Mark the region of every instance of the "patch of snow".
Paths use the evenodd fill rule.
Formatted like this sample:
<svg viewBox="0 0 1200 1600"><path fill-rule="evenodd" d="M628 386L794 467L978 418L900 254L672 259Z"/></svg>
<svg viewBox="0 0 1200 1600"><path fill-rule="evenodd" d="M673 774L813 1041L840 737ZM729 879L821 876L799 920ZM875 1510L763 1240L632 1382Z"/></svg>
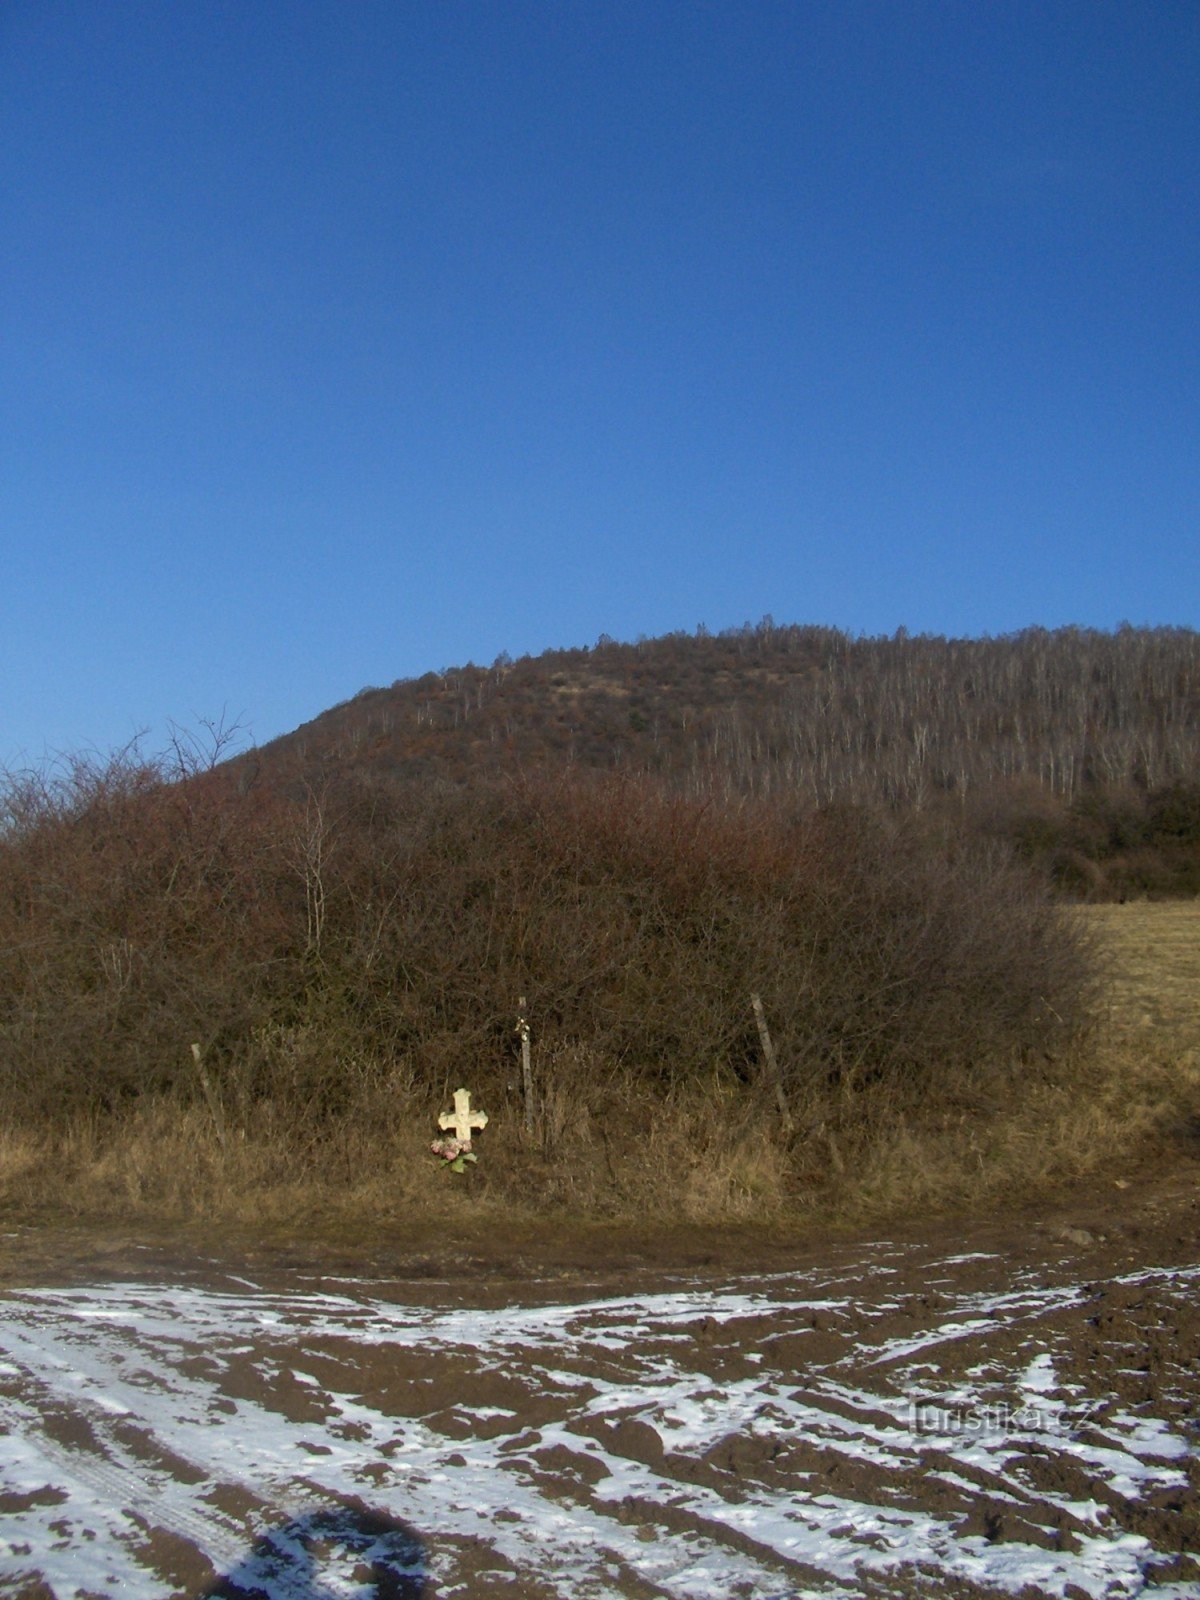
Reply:
<svg viewBox="0 0 1200 1600"><path fill-rule="evenodd" d="M30 1290L0 1298L0 1493L0 1589L43 1581L59 1600L88 1595L150 1600L163 1590L145 1548L154 1526L192 1543L222 1572L279 1600L310 1593L315 1530L337 1505L366 1502L408 1534L353 1531L343 1555L322 1553L322 1592L347 1600L367 1595L358 1574L387 1546L396 1572L431 1574L452 1593L461 1542L481 1541L500 1565L571 1595L618 1596L634 1581L681 1600L794 1596L819 1576L822 1595L854 1594L859 1578L924 1563L945 1582L1064 1596L1069 1587L1100 1600L1138 1593L1151 1552L1145 1539L1104 1525L1100 1506L1021 1487L1019 1460L1030 1429L923 1430L920 1405L985 1412L995 1385L1040 1408L1051 1429L1037 1438L1119 1496L1177 1485L1192 1447L1161 1418L1108 1414L1100 1440L1073 1438L1052 1350L1037 1345L1040 1319L1079 1300L1078 1288L1022 1286L1003 1294L946 1294L946 1311L924 1332L853 1350L789 1384L757 1358L754 1373L718 1383L689 1360L697 1326L762 1318L771 1335L869 1310L819 1276L778 1276L721 1290L699 1286L556 1305L442 1309L396 1303L348 1282L344 1293L142 1284ZM536 1422L524 1422L522 1407L457 1404L455 1417L488 1423L487 1436L449 1437L435 1422L360 1393L372 1353L387 1352L389 1371L402 1369L404 1351L523 1387ZM654 1427L670 1453L698 1460L730 1437L784 1452L799 1445L846 1464L859 1488L832 1492L817 1467L776 1489L769 1475L679 1477L610 1449L602 1426L630 1418ZM938 1451L937 1480L968 1497L985 1481L993 1498L1039 1519L1051 1505L1087 1529L1075 1554L963 1533L960 1515L912 1506L888 1489L922 1471L931 1448ZM989 1360L941 1384L933 1352L984 1336L1000 1325L1021 1327L1027 1353L1005 1374ZM307 1421L287 1416L277 1390L299 1384ZM538 1458L592 1463L576 1485ZM323 1379L293 1364L318 1347L333 1369ZM264 1513L223 1510L233 1489ZM1157 1587L1161 1600L1183 1600L1189 1585Z"/></svg>

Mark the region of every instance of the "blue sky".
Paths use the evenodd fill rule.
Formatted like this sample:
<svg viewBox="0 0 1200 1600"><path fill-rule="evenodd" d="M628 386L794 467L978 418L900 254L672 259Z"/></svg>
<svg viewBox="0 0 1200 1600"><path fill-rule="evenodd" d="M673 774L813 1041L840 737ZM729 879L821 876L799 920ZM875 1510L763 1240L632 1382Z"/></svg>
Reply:
<svg viewBox="0 0 1200 1600"><path fill-rule="evenodd" d="M6 0L0 14L0 763L21 763L225 713L263 742L365 686L497 654L759 619L830 623L858 632L1001 633L1031 624L1200 623L1200 8L1194 2L770 0L329 0Z"/></svg>

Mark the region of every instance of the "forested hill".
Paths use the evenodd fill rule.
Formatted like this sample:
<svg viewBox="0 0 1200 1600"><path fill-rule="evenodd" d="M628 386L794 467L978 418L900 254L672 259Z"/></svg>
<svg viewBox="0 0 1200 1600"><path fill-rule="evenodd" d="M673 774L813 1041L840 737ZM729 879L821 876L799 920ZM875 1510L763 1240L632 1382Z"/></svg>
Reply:
<svg viewBox="0 0 1200 1600"><path fill-rule="evenodd" d="M348 767L397 781L461 780L552 765L651 772L691 791L793 799L806 806L846 803L959 814L973 827L1008 833L1028 852L1046 857L1061 882L1084 892L1200 890L1200 634L1187 628L1031 629L1000 638L962 639L909 635L857 638L831 628L777 624L767 618L756 626L619 643L602 636L595 646L445 670L363 691L249 757L273 777L310 783Z"/></svg>

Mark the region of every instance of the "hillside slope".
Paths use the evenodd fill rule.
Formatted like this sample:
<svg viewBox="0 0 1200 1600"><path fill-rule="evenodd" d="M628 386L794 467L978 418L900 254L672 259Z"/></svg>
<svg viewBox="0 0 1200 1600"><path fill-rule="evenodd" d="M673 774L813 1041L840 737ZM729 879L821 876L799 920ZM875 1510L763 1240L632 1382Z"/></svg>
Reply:
<svg viewBox="0 0 1200 1600"><path fill-rule="evenodd" d="M348 769L394 782L465 781L483 776L564 766L654 774L688 792L782 798L807 808L845 803L931 812L974 830L1006 835L1072 891L1095 896L1200 891L1200 634L1184 628L1030 629L1007 637L971 640L921 636L854 638L835 629L776 624L768 620L714 635L703 630L621 645L602 635L596 646L450 669L366 690L243 759L277 780L313 785Z"/></svg>

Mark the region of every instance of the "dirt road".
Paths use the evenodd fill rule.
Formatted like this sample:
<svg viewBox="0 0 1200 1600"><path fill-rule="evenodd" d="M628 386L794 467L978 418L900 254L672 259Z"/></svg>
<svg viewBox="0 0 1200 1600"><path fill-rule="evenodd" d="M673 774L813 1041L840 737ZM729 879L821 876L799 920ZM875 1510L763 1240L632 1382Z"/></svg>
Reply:
<svg viewBox="0 0 1200 1600"><path fill-rule="evenodd" d="M343 1272L256 1258L191 1261L130 1245L96 1262L26 1273L0 1297L0 1593L27 1597L264 1595L269 1600L504 1596L741 1597L974 1595L1200 1595L1200 1439L1200 1248L1195 1185L1186 1177L1051 1221L974 1227L967 1234L760 1251L753 1264L673 1271L620 1258L539 1268L490 1257L397 1257Z"/></svg>

